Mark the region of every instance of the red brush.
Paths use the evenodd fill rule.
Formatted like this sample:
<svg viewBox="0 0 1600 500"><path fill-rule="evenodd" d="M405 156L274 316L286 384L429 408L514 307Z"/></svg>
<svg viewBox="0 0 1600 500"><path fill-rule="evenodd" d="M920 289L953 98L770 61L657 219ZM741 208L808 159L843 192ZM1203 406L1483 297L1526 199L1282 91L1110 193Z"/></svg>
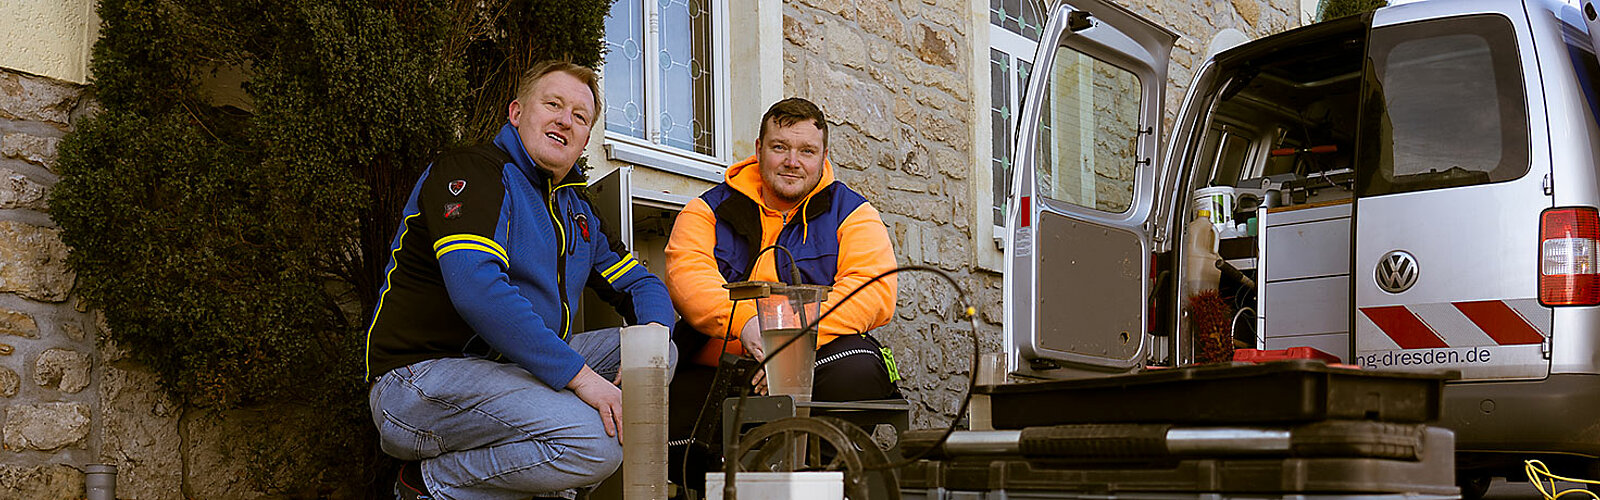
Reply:
<svg viewBox="0 0 1600 500"><path fill-rule="evenodd" d="M1205 364L1232 361L1234 347L1231 335L1232 309L1226 300L1222 298L1217 290L1205 290L1188 298L1188 305L1190 325L1194 334L1196 349L1196 364Z"/></svg>

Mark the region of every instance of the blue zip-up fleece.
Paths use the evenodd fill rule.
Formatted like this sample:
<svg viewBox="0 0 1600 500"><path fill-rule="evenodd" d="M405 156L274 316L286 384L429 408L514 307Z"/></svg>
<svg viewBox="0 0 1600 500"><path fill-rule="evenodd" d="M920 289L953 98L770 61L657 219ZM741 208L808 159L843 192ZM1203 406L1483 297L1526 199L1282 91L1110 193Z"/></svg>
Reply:
<svg viewBox="0 0 1600 500"><path fill-rule="evenodd" d="M674 315L664 284L641 264L597 217L585 193L585 179L577 167L559 183L531 161L514 127L506 124L491 144L446 152L424 172L404 208L402 225L391 246L391 258L367 336L367 377L370 381L393 369L433 358L475 356L512 361L552 388L563 388L581 369L585 361L565 343L585 284L618 309L629 324L658 323L671 326Z"/></svg>

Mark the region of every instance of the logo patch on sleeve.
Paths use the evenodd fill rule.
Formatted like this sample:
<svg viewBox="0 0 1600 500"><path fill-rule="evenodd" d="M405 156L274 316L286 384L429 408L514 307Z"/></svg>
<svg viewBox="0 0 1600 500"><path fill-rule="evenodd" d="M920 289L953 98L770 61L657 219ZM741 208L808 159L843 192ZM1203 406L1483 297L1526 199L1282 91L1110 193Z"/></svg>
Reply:
<svg viewBox="0 0 1600 500"><path fill-rule="evenodd" d="M458 202L453 203L448 203L444 205L443 215L444 219L457 219L462 215L463 209L463 204Z"/></svg>
<svg viewBox="0 0 1600 500"><path fill-rule="evenodd" d="M454 196L459 195L463 191L467 184L466 180L462 179L458 179L449 182L447 187L450 193Z"/></svg>
<svg viewBox="0 0 1600 500"><path fill-rule="evenodd" d="M581 212L573 216L577 226L580 230L581 237L586 242L590 242L590 233L587 216Z"/></svg>

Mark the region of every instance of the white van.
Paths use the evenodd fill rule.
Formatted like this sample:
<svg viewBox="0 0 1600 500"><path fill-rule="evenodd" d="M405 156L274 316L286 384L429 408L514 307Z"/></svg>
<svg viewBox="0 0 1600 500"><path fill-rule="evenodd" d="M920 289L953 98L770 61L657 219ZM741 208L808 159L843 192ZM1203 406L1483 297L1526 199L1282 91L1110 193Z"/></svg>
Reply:
<svg viewBox="0 0 1600 500"><path fill-rule="evenodd" d="M1462 377L1446 387L1442 425L1457 431L1459 475L1469 497L1493 476L1521 476L1521 460L1537 457L1574 476L1600 477L1600 124L1600 70L1583 11L1557 0L1439 0L1408 3L1281 33L1222 51L1200 65L1169 132L1162 122L1166 69L1175 35L1119 7L1097 0L1064 0L1052 6L1017 129L1018 162L1008 196L1005 341L1010 372L1016 377L1051 379L1099 376L1196 363L1195 332L1188 315L1186 282L1214 280L1232 320L1223 325L1243 346L1267 349L1309 346L1370 370L1458 370ZM1217 233L1216 255L1184 255L1185 229ZM1220 259L1242 273L1217 280L1190 263ZM1201 206L1213 210L1209 222L1196 223Z"/></svg>

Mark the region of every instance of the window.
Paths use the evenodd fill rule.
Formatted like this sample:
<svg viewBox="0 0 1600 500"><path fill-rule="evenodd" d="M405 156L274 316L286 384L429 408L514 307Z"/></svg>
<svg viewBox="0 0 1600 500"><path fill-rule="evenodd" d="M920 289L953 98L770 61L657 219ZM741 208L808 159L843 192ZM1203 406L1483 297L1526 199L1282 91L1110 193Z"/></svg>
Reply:
<svg viewBox="0 0 1600 500"><path fill-rule="evenodd" d="M1364 114L1367 137L1361 155L1367 166L1360 195L1368 196L1490 183L1519 178L1529 170L1529 135L1521 73L1513 28L1505 18L1486 15L1431 21L1374 29L1369 55L1374 73Z"/></svg>
<svg viewBox="0 0 1600 500"><path fill-rule="evenodd" d="M1001 238L1004 224L1005 210L1004 203L1010 184L1014 156L1015 125L1043 27L1044 15L1038 0L990 0L990 83L991 169L992 218L995 238Z"/></svg>
<svg viewBox="0 0 1600 500"><path fill-rule="evenodd" d="M606 134L608 150L613 158L718 181L728 153L725 30L721 0L620 0L613 4L606 22L605 42L607 47L604 69Z"/></svg>
<svg viewBox="0 0 1600 500"><path fill-rule="evenodd" d="M1036 169L1039 196L1080 206L1113 213L1125 213L1132 205L1134 195L1142 90L1139 78L1131 72L1085 55L1070 48L1058 48L1041 109Z"/></svg>

